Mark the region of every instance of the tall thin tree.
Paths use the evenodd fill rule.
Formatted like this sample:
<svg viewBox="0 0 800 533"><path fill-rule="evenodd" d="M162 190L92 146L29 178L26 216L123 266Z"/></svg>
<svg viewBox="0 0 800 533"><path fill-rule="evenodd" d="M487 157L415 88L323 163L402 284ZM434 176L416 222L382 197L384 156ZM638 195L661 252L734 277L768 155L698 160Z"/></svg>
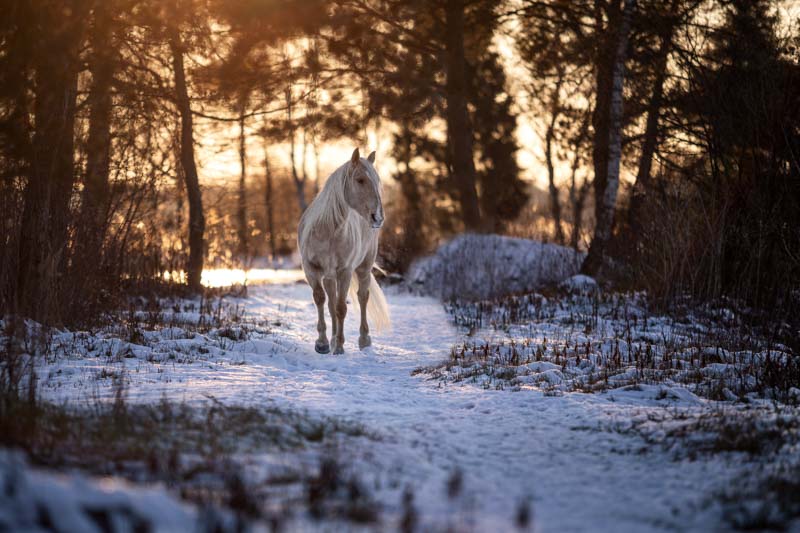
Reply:
<svg viewBox="0 0 800 533"><path fill-rule="evenodd" d="M113 40L114 16L114 3L99 1L94 3L89 42L90 51L89 68L91 76L91 84L88 99L89 109L89 129L86 144L86 166L83 192L81 202L80 222L77 228L77 260L81 265L84 277L88 277L99 266L100 250L105 235L110 196L110 169L112 136L111 131L114 76L118 61L116 44Z"/></svg>
<svg viewBox="0 0 800 533"><path fill-rule="evenodd" d="M41 38L33 54L34 81L34 130L28 178L24 193L24 210L22 215L16 298L17 310L24 316L47 322L60 320L57 313L62 277L67 263L70 204L75 179L74 164L74 131L79 69L79 51L82 46L86 4L78 0L70 0L66 10L61 2L42 2L36 20Z"/></svg>
<svg viewBox="0 0 800 533"><path fill-rule="evenodd" d="M620 176L622 148L623 104L623 92L625 76L625 63L627 58L629 36L636 0L624 0L614 49L613 60L610 65L610 78L602 79L604 69L599 69L597 88L596 128L605 128L605 131L595 132L595 164L605 162L605 167L600 175L595 175L595 230L588 254L581 268L583 274L596 275L601 269L605 260L608 245L611 238L615 215ZM606 154L597 153L605 149Z"/></svg>
<svg viewBox="0 0 800 533"><path fill-rule="evenodd" d="M193 116L188 90L184 62L185 51L179 28L173 25L168 26L168 42L171 54L174 83L175 99L180 117L180 162L189 204L189 255L186 271L188 286L194 290L201 290L201 280L204 262L205 248L205 218L194 149Z"/></svg>
<svg viewBox="0 0 800 533"><path fill-rule="evenodd" d="M463 222L467 230L478 231L482 229L478 198L475 182L476 174L473 156L473 135L467 107L467 84L465 74L466 64L464 46L464 0L446 0L445 8L446 70L446 92L447 96L446 113L447 131L452 161L452 172L456 187L459 192Z"/></svg>
<svg viewBox="0 0 800 533"><path fill-rule="evenodd" d="M238 151L240 166L240 174L238 187L237 206L237 229L239 244L239 254L242 261L246 263L248 259L249 248L248 237L247 204L247 191L246 187L247 173L246 130L246 107L243 102L240 106L240 111L238 123L239 127L238 147Z"/></svg>

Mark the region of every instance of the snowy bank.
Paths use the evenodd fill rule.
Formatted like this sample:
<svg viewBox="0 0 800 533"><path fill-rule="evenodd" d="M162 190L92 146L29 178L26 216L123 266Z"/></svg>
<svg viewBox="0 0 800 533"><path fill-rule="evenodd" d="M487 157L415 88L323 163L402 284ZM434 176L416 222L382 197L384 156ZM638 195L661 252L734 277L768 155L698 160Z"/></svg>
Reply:
<svg viewBox="0 0 800 533"><path fill-rule="evenodd" d="M463 234L439 247L434 255L418 260L411 266L408 279L411 286L423 293L447 299L457 298L476 299L486 299L516 293L533 291L547 285L556 284L569 277L577 274L584 255L567 247L525 239L491 235Z"/></svg>
<svg viewBox="0 0 800 533"><path fill-rule="evenodd" d="M43 531L50 530L82 532L119 531L147 531L162 532L199 530L199 514L197 509L176 500L161 487L140 488L109 478L100 480L89 478L79 474L63 475L49 473L29 466L20 454L0 450L0 484L4 489L4 494L0 501L0 531Z"/></svg>

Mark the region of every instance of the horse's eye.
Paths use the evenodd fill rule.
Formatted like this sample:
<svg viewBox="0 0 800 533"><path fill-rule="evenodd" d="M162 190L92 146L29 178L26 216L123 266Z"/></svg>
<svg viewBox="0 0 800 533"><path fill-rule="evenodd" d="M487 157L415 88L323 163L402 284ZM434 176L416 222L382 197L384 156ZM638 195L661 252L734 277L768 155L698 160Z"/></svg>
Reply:
<svg viewBox="0 0 800 533"><path fill-rule="evenodd" d="M356 180L359 185L363 185L365 182L366 181L362 178L357 178L357 180Z"/></svg>

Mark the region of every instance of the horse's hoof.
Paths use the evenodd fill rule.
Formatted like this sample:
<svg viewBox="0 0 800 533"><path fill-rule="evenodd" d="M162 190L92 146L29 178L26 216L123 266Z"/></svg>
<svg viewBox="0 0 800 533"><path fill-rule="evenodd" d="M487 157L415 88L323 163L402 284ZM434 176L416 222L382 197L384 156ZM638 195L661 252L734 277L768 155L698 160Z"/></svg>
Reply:
<svg viewBox="0 0 800 533"><path fill-rule="evenodd" d="M330 351L330 345L326 342L327 343L323 343L319 341L315 342L315 351L320 354L328 354Z"/></svg>
<svg viewBox="0 0 800 533"><path fill-rule="evenodd" d="M338 346L340 347L336 347L333 352L334 355L340 355L344 354L344 351L343 346Z"/></svg>
<svg viewBox="0 0 800 533"><path fill-rule="evenodd" d="M371 338L368 334L363 336L359 337L359 348L362 350L367 347L371 346Z"/></svg>

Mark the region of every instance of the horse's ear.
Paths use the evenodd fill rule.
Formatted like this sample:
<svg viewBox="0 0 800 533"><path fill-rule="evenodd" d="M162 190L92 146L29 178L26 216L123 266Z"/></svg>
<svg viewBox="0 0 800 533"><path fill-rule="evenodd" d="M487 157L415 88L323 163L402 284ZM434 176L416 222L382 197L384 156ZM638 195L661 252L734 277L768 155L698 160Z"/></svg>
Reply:
<svg viewBox="0 0 800 533"><path fill-rule="evenodd" d="M360 155L359 150L357 147L353 152L351 158L351 162L354 166L358 164L360 160Z"/></svg>
<svg viewBox="0 0 800 533"><path fill-rule="evenodd" d="M375 151L372 151L367 158L367 159L370 163L374 163L376 154Z"/></svg>

